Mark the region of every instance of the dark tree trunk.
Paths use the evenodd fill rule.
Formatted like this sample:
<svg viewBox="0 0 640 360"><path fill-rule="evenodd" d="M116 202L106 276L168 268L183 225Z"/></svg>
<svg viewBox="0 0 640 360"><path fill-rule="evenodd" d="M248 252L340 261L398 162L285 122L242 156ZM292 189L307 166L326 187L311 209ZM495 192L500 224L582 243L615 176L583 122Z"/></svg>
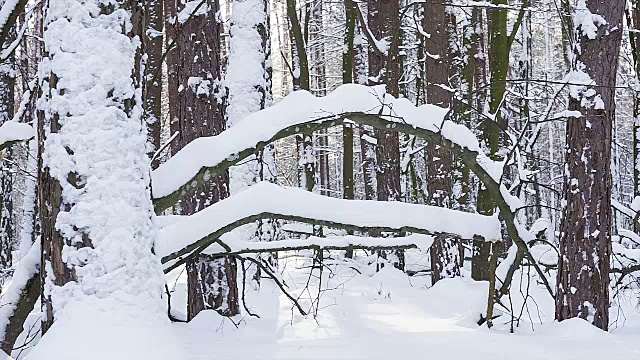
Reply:
<svg viewBox="0 0 640 360"><path fill-rule="evenodd" d="M206 12L193 11L199 15L193 15L188 19L182 19L178 16L184 8L184 3L175 1L165 1L165 8L169 19L174 19L173 23L167 22L166 27L168 44L175 40L175 45L167 57L170 125L171 133L180 132L171 145L171 152L175 154L194 139L203 136L211 136L219 134L225 129L225 104L226 90L218 85L221 78L222 67L220 38L221 32L221 23L217 20L219 5L218 0L208 0L201 5L206 7ZM188 266L188 317L189 321L203 309L214 309L225 315L236 315L239 311L236 277L226 277L235 273L235 260L231 258L214 258L202 255L189 261ZM193 214L222 199L228 197L228 171L224 174L212 176L210 180L183 196L177 207L178 213L184 215Z"/></svg>
<svg viewBox="0 0 640 360"><path fill-rule="evenodd" d="M10 170L13 168L13 152L11 148L5 150L1 163L0 176L1 205L0 214L0 268L6 269L12 266L12 252L14 243L13 234L13 171ZM16 68L15 63L15 56L12 55L0 65L0 125L12 119L14 114L14 97L15 75ZM15 30L12 30L7 40L8 42L15 39ZM0 279L0 285L5 280Z"/></svg>
<svg viewBox="0 0 640 360"><path fill-rule="evenodd" d="M501 144L504 138L501 134L501 130L506 130L508 123L507 117L503 115L503 99L506 89L506 79L509 66L509 58L510 46L508 42L507 23L507 11L499 8L487 9L489 50L489 70L491 77L489 88L489 112L495 116L495 121L482 121L482 139L491 159L496 160L501 160L502 156L499 151ZM490 269L491 251L491 243L474 241L473 245L472 268L472 277L476 280L491 280L492 276ZM496 204L486 188L482 186L478 189L477 208L478 214L491 215L495 212ZM507 0L493 0L492 4L499 6L507 6Z"/></svg>
<svg viewBox="0 0 640 360"><path fill-rule="evenodd" d="M164 0L145 0L144 47L147 57L145 72L146 79L144 93L144 99L145 121L147 121L149 142L154 146L150 153L151 158L160 147L162 112L162 64L164 19ZM152 160L152 168L155 169L159 164L159 159Z"/></svg>
<svg viewBox="0 0 640 360"><path fill-rule="evenodd" d="M452 92L446 89L451 88L449 78L450 71L449 54L449 34L447 30L448 22L445 5L441 3L424 5L424 14L422 25L425 32L430 35L425 41L424 49L428 55L425 60L426 102L444 107L452 107ZM428 205L450 208L452 200L453 181L451 174L453 167L453 155L449 150L433 142L429 142L427 148L427 175ZM431 259L432 283L436 282L442 278L447 277L460 276L458 244L456 240L438 236L430 250Z"/></svg>
<svg viewBox="0 0 640 360"><path fill-rule="evenodd" d="M40 290L41 284L40 279L40 275L37 271L26 283L21 293L20 298L16 304L16 307L6 326L4 337L2 340L1 349L7 354L11 354L19 335L24 331L24 324L27 318L32 312L37 301L40 297Z"/></svg>
<svg viewBox="0 0 640 360"><path fill-rule="evenodd" d="M586 87L574 89L569 99L568 110L581 112L582 117L570 117L567 121L567 146L564 191L566 204L562 213L560 240L560 259L557 279L556 320L563 320L575 317L586 319L603 330L608 330L609 316L609 278L611 247L611 138L615 107L615 92L617 65L622 33L622 19L626 3L622 0L588 0L587 4L588 10L605 18L607 23L598 27L597 34L589 34L585 29L577 28L579 48L574 49L574 70L586 72L598 87Z"/></svg>
<svg viewBox="0 0 640 360"><path fill-rule="evenodd" d="M380 84L385 84L387 93L396 97L399 97L399 84L401 73L401 65L399 53L399 45L401 40L399 10L399 0L368 0L368 22L372 35L377 39L387 38L390 43L387 50L387 54L381 54L375 51L369 51L369 72L371 85ZM399 136L396 131L379 130L376 135L377 143L376 147L377 167L376 175L377 185L377 201L401 201L400 156ZM395 255L394 266L400 269L404 269L404 254L403 250L397 250Z"/></svg>

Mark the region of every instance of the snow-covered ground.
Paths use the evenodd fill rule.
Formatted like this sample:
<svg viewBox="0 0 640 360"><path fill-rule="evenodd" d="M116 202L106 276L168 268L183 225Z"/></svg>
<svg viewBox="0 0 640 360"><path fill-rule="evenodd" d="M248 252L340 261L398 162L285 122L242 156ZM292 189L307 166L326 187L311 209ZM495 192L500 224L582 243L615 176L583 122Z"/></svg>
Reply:
<svg viewBox="0 0 640 360"><path fill-rule="evenodd" d="M579 319L558 323L553 321L553 302L543 288L532 284L528 289L535 301L530 300L515 334L509 334L509 315L505 314L495 320L495 328L477 327L476 322L486 306L487 283L475 282L462 278L444 280L431 287L429 276L408 276L388 266L376 273L373 266L362 265L362 257L359 262L334 262L342 265L328 265L323 272L323 283L317 315L301 316L271 280L263 280L260 293L247 291L247 304L260 318L243 315L232 320L224 319L212 311L203 311L190 323L175 323L172 328L183 345L187 360L208 359L466 359L570 360L609 359L613 360L640 359L640 314L637 294L622 295L623 303L612 307L611 319L618 319L610 333L605 333ZM307 288L310 261L294 252L280 255L280 271L290 293L300 298L304 310L311 309L311 299L317 299L318 278L312 277ZM185 276L176 271L169 275L170 286L176 286L172 298L174 314L184 313L186 293ZM527 283L518 275L514 281L513 310L519 314L522 307L522 294L527 294ZM408 258L408 264L425 263L420 250L414 249Z"/></svg>

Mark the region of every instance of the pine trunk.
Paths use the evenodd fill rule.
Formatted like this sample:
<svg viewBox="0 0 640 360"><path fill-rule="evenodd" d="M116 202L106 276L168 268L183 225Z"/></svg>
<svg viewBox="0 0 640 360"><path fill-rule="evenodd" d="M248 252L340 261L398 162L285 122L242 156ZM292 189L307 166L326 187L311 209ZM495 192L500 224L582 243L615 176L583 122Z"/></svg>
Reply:
<svg viewBox="0 0 640 360"><path fill-rule="evenodd" d="M611 248L611 151L612 127L615 111L615 91L617 66L622 34L622 20L626 4L625 0L591 0L575 11L589 11L606 19L606 24L600 24L595 31L578 26L576 30L578 44L573 50L572 76L589 76L598 87L572 87L567 110L580 112L582 116L568 118L566 134L567 139L566 168L564 188L565 204L562 215L559 246L560 256L557 280L556 319L561 320L577 317L585 319L604 330L609 328L609 279Z"/></svg>
<svg viewBox="0 0 640 360"><path fill-rule="evenodd" d="M445 107L452 107L452 95L449 77L450 73L448 20L445 4L434 4L424 5L423 30L431 36L426 38L424 48L427 55L425 62L426 98L427 103ZM449 150L436 143L429 142L427 148L427 173L428 205L451 208L453 183L451 175L453 168L453 155ZM445 277L460 276L457 240L438 236L430 250L432 284Z"/></svg>
<svg viewBox="0 0 640 360"><path fill-rule="evenodd" d="M201 4L203 11L194 10L190 12L184 10L185 6L182 1L165 1L166 12L169 20L166 25L168 44L175 43L167 58L170 126L172 133L180 133L171 145L172 154L176 153L193 140L202 136L213 136L221 133L225 128L226 89L220 87L222 66L221 59L221 24L217 18L220 8L217 0L208 0ZM230 316L240 313L237 295L237 278L227 276L235 273L235 259L226 257L212 258L204 254L188 261L187 269L196 269L200 271L188 271L188 321L194 318L203 309L213 309ZM229 175L225 174L212 176L211 179L184 195L177 207L178 213L182 215L193 214L224 198L229 196Z"/></svg>
<svg viewBox="0 0 640 360"><path fill-rule="evenodd" d="M164 35L163 36L164 24L164 0L145 0L144 49L147 55L147 60L145 66L145 79L144 100L145 120L147 124L149 141L152 146L149 155L151 158L160 147L161 137L162 105L162 59ZM159 164L159 159L152 160L152 168L156 168Z"/></svg>
<svg viewBox="0 0 640 360"><path fill-rule="evenodd" d="M370 51L368 55L369 63L370 85L385 84L387 93L395 97L399 97L399 84L402 71L399 52L399 45L401 40L399 10L399 0L368 0L368 25L373 36L377 39L382 39L386 38L389 44L385 54L381 54L375 51ZM394 131L378 130L376 136L376 149L377 167L376 171L377 191L377 201L401 201L400 150L398 133ZM404 269L404 253L401 249L395 252L396 259L392 260L395 266L400 269Z"/></svg>

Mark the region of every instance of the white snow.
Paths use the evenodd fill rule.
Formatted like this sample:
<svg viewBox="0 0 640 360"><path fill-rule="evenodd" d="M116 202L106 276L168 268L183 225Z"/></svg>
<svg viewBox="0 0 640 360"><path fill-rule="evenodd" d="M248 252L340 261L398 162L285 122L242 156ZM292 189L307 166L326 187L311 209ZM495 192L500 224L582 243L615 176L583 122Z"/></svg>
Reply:
<svg viewBox="0 0 640 360"><path fill-rule="evenodd" d="M348 235L344 236L333 236L323 237L311 236L305 239L296 239L282 240L267 242L261 242L243 241L237 238L221 236L221 240L230 248L232 253L268 252L280 249L295 250L299 250L306 249L312 246L323 249L342 249L351 246L357 247L372 248L379 246L389 247L398 246L405 246L418 248L426 252L433 245L434 237L429 235L415 234L411 235L393 238L386 238ZM207 254L217 254L227 252L220 246L216 244L206 251Z"/></svg>
<svg viewBox="0 0 640 360"><path fill-rule="evenodd" d="M31 138L35 135L34 129L29 125L24 123L20 123L15 121L7 121L0 126L0 145L9 142L24 140L27 140Z"/></svg>
<svg viewBox="0 0 640 360"><path fill-rule="evenodd" d="M269 86L266 69L268 65L262 38L258 30L260 26L265 26L262 30L268 29L267 16L265 9L265 2L261 0L232 1L232 10L229 29L229 52L224 82L228 92L227 96L226 121L227 128L233 127L252 113L259 111L270 103ZM268 147L259 163L254 155L242 164L229 168L229 193L233 195L260 180L260 173L267 174L271 171L275 172L275 159L272 152ZM247 239L255 239L259 231L256 223L246 225L235 230L237 236Z"/></svg>
<svg viewBox="0 0 640 360"><path fill-rule="evenodd" d="M6 24L11 14L15 9L19 1L20 0L6 0L2 3L2 7L0 9L0 28L4 27Z"/></svg>
<svg viewBox="0 0 640 360"><path fill-rule="evenodd" d="M514 278L513 307L517 315L523 310L522 318L513 335L509 333L509 315L498 311L499 317L491 331L477 326L476 322L485 309L488 290L488 282L474 282L467 278L444 279L432 287L428 276L409 277L389 266L376 273L374 267L355 260L349 263L327 265L332 270L324 273L318 315L305 317L292 310L292 304L269 280L263 279L261 292L248 297L248 306L260 319L243 315L234 319L239 328L213 311L203 311L189 324L175 324L176 333L183 341L188 353L186 360L209 358L224 359L359 359L376 360L429 358L459 360L477 359L482 360L564 360L571 359L590 360L609 359L624 360L637 358L640 348L637 341L640 321L633 299L619 307L612 308L612 319L620 318L616 311L624 312L627 324L608 334L597 329L583 320L575 319L558 323L554 321L553 301L542 287L538 286L534 275L528 283L528 274L518 272ZM316 270L309 287L304 287L308 280L310 260L281 256L281 276L293 296L300 299L301 306L308 311L316 299L318 283ZM177 279L175 299L180 302L186 297L185 278ZM522 301L526 293L536 298L524 307ZM406 252L409 258L418 255L419 250L411 250ZM185 305L175 302L177 309Z"/></svg>
<svg viewBox="0 0 640 360"><path fill-rule="evenodd" d="M189 1L185 3L183 8L178 14L178 22L182 24L188 21L191 16L198 16L207 14L208 10L208 5L205 0L192 0L194 1Z"/></svg>
<svg viewBox="0 0 640 360"><path fill-rule="evenodd" d="M578 0L575 10L574 15L574 25L575 29L591 40L595 39L597 35L598 27L606 25L607 21L601 16L593 13L587 8L586 0Z"/></svg>

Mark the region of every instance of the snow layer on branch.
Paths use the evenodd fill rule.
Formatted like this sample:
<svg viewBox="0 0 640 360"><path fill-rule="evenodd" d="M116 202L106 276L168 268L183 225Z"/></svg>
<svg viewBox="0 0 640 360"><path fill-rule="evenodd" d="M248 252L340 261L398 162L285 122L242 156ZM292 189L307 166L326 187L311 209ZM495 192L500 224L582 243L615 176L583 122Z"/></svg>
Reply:
<svg viewBox="0 0 640 360"><path fill-rule="evenodd" d="M149 186L150 162L146 154L147 133L141 118L141 89L134 84L135 56L140 40L122 33L131 29L130 14L116 3L78 0L53 0L49 4L44 40L49 57L42 62L39 71L43 89L49 89L48 79L51 72L57 76L57 84L39 100L39 107L50 122L53 115L59 116L60 131L48 133L44 147L43 161L62 188L62 208L56 219L56 227L65 242L62 252L63 262L74 271L76 279L61 286L56 285L50 264L46 264L45 295L51 295L55 322L28 359L47 359L142 358L149 354L158 354L158 358L167 358L175 354L171 342L153 338L155 334L169 329L165 304L161 297L164 283L160 262L152 252L155 230ZM69 346L69 341L83 342L84 347ZM141 328L149 333L134 336ZM139 350L144 356L132 356Z"/></svg>
<svg viewBox="0 0 640 360"><path fill-rule="evenodd" d="M153 197L159 198L169 195L191 180L202 167L212 167L248 148L254 147L259 142L267 141L280 131L288 127L314 120L348 112L357 112L386 115L392 121L407 123L413 126L432 131L441 131L442 136L461 146L479 153L478 161L491 175L496 181L500 178L502 166L493 166L493 162L481 152L477 138L468 128L444 119L447 109L428 104L416 107L408 100L403 98L397 99L385 93L384 86L369 87L355 84L344 84L325 97L316 97L305 91L295 91L271 107L248 115L240 122L216 136L199 138L193 141L152 173Z"/></svg>
<svg viewBox="0 0 640 360"><path fill-rule="evenodd" d="M17 5L19 2L19 0L5 0L2 5L1 9L0 10L0 29L6 26L8 20L11 14L15 9Z"/></svg>
<svg viewBox="0 0 640 360"><path fill-rule="evenodd" d="M0 145L10 142L14 141L27 140L31 138L35 135L34 129L29 125L24 123L20 123L15 121L7 121L0 126Z"/></svg>
<svg viewBox="0 0 640 360"><path fill-rule="evenodd" d="M22 259L16 264L14 273L8 286L0 298L0 339L4 339L5 332L10 318L13 314L20 299L23 290L33 275L39 271L41 255L40 250L40 243L36 242Z"/></svg>
<svg viewBox="0 0 640 360"><path fill-rule="evenodd" d="M269 213L299 217L367 227L390 227L394 228L411 227L434 233L444 233L457 234L463 238L470 239L477 235L489 240L500 240L500 225L497 216L486 216L437 207L397 202L385 202L336 199L315 194L299 188L283 187L266 182L261 182L231 197L214 204L203 210L165 227L159 231L155 248L158 256L163 257L178 251L220 229L252 215Z"/></svg>

